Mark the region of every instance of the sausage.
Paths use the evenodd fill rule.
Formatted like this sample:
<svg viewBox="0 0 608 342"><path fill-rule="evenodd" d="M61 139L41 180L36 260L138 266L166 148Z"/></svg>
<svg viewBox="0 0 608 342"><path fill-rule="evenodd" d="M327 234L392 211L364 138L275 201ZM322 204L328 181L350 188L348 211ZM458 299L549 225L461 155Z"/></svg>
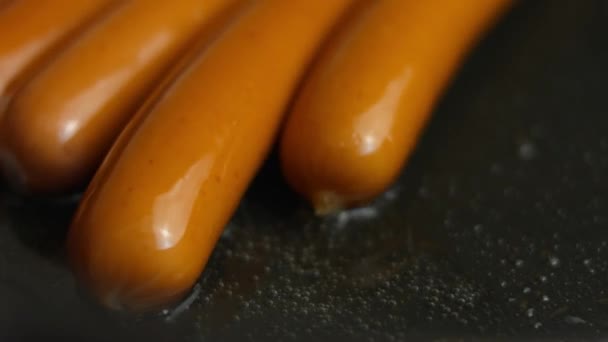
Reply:
<svg viewBox="0 0 608 342"><path fill-rule="evenodd" d="M509 6L510 0L468 0L464 1L444 0L379 0L364 2L327 45L305 81L285 125L279 149L282 170L287 182L299 193L310 201L319 215L366 203L385 190L395 179L413 149L434 104L467 51L487 27Z"/></svg>
<svg viewBox="0 0 608 342"><path fill-rule="evenodd" d="M84 183L92 174L118 134L146 93L195 36L201 34L224 11L236 4L238 0L183 0L177 1L155 0L132 0L93 27L68 48L16 94L7 109L1 130L4 142L3 156L11 183L24 192L50 194L67 192Z"/></svg>
<svg viewBox="0 0 608 342"><path fill-rule="evenodd" d="M353 0L265 0L251 2L203 53L191 64L171 87L145 112L139 112L119 137L89 186L69 231L68 250L72 266L76 274L106 306L139 311L161 307L182 297L193 285L203 269L222 230L270 148L291 95L314 53L330 29Z"/></svg>
<svg viewBox="0 0 608 342"><path fill-rule="evenodd" d="M7 6L8 6L11 1L12 0L0 0L0 11L2 10Z"/></svg>
<svg viewBox="0 0 608 342"><path fill-rule="evenodd" d="M54 0L50 1L30 0L18 0L14 1L0 1L0 32L4 32L0 41L0 98L1 102L5 102L11 88L25 78L29 70L42 63L58 43L73 34L94 17L102 13L116 2L109 0Z"/></svg>

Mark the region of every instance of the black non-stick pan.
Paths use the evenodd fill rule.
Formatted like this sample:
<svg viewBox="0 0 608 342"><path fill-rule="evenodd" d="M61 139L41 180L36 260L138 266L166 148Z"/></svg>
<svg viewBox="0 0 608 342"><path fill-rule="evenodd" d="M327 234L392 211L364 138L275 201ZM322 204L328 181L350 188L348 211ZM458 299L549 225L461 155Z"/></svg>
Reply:
<svg viewBox="0 0 608 342"><path fill-rule="evenodd" d="M19 198L4 189L0 198L0 341L36 340L119 341L290 340L344 339L357 340L400 340L416 338L595 338L608 336L608 4L604 0L522 1L474 51L435 110L434 117L399 182L373 205L321 220L283 185L274 157L267 163L220 241L209 264L190 298L174 309L141 317L102 310L77 286L64 261L63 239L76 201L69 199L54 201Z"/></svg>

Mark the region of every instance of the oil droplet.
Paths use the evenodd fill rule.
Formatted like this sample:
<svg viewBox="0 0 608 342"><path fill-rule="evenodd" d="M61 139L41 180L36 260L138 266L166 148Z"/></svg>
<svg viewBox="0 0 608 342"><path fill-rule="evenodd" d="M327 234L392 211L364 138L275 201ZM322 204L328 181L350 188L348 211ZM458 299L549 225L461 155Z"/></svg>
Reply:
<svg viewBox="0 0 608 342"><path fill-rule="evenodd" d="M555 256L551 256L549 259L549 265L554 268L555 268L559 267L560 263L560 262L559 258Z"/></svg>
<svg viewBox="0 0 608 342"><path fill-rule="evenodd" d="M526 313L527 317L533 317L535 312L534 308L530 308L526 310Z"/></svg>
<svg viewBox="0 0 608 342"><path fill-rule="evenodd" d="M520 144L518 153L520 158L527 161L530 160L534 159L537 155L537 149L534 143L530 142L531 141L527 141L521 144Z"/></svg>
<svg viewBox="0 0 608 342"><path fill-rule="evenodd" d="M475 233L479 233L483 230L483 226L480 224L476 224L473 228Z"/></svg>

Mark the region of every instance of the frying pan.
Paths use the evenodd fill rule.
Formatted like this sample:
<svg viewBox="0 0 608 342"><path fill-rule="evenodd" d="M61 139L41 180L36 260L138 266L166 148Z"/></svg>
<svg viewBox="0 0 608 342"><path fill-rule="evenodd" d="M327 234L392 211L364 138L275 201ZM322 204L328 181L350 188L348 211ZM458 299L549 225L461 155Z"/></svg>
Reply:
<svg viewBox="0 0 608 342"><path fill-rule="evenodd" d="M305 204L295 197L282 182L275 155L271 157L249 191L221 239L192 296L172 310L143 316L103 311L78 286L64 263L63 239L76 202L73 198L52 201L20 198L3 189L0 198L0 341L58 339L80 341L164 341L312 339L399 340L410 338L435 338L456 339L471 337L513 339L554 338L599 338L608 334L608 177L608 107L606 99L608 72L608 3L603 0L521 1L472 54L435 110L434 117L399 182L372 206L321 219L315 218Z"/></svg>

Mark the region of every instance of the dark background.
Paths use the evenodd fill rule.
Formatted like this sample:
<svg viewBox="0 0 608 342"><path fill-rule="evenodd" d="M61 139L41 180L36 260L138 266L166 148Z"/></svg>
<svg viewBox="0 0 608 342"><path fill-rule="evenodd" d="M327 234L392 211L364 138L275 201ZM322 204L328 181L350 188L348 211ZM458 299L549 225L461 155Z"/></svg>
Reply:
<svg viewBox="0 0 608 342"><path fill-rule="evenodd" d="M0 340L13 341L60 337L66 340L101 341L142 339L149 341L198 341L210 338L291 339L334 338L400 340L409 337L498 337L509 338L568 337L596 338L608 335L608 179L603 179L608 171L608 2L604 0L522 1L472 54L434 113L434 118L399 183L370 207L319 220L283 184L273 156L259 176L221 240L191 300L172 311L143 317L107 312L97 307L77 286L63 260L63 238L76 202L68 199L53 202L19 198L3 190L0 196Z"/></svg>

